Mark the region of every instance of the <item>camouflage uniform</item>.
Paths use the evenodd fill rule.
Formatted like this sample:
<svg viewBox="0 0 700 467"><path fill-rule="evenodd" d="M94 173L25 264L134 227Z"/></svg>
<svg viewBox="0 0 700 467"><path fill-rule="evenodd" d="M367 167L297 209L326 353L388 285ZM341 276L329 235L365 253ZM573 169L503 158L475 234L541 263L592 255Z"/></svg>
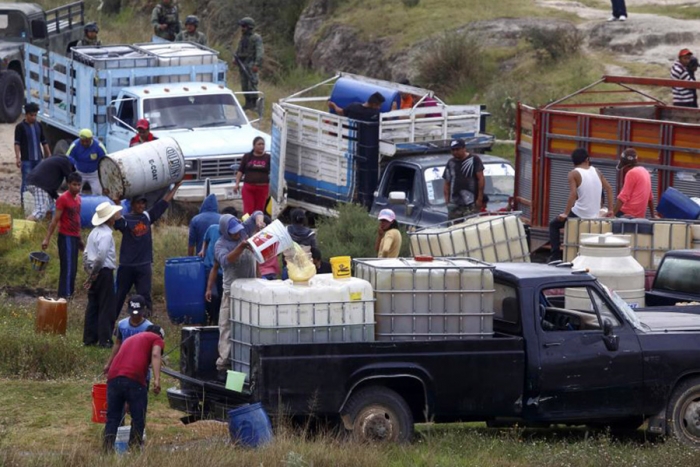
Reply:
<svg viewBox="0 0 700 467"><path fill-rule="evenodd" d="M205 46L207 45L207 40L206 35L198 31L196 31L192 34L185 30L176 35L175 42L191 42L199 44Z"/></svg>
<svg viewBox="0 0 700 467"><path fill-rule="evenodd" d="M246 70L239 67L241 83L243 92L253 92L257 91L258 81L258 72L253 71L254 66L261 68L264 52L263 42L260 35L253 32L254 26L250 26L244 30L237 48L236 53ZM257 95L245 95L246 103L245 108L254 108L257 100ZM245 18L242 22L249 20L249 24L255 25L250 18Z"/></svg>
<svg viewBox="0 0 700 467"><path fill-rule="evenodd" d="M101 46L101 42L99 39L91 40L86 37L85 37L79 41L76 45L77 46Z"/></svg>
<svg viewBox="0 0 700 467"><path fill-rule="evenodd" d="M166 6L159 2L153 9L151 17L151 23L153 26L154 34L161 38L169 41L173 41L178 33L180 33L181 29L177 7L172 4ZM163 30L160 29L160 24L168 24L167 28Z"/></svg>

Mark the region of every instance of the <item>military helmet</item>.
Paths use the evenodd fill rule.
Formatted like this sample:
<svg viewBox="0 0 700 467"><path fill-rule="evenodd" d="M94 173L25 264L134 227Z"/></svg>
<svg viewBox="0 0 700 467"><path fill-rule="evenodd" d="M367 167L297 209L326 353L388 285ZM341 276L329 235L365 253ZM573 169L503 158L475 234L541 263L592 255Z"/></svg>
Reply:
<svg viewBox="0 0 700 467"><path fill-rule="evenodd" d="M245 17L241 19L238 24L241 26L246 26L252 28L256 27L255 26L255 23L253 19L250 17Z"/></svg>
<svg viewBox="0 0 700 467"><path fill-rule="evenodd" d="M189 15L186 17L185 24L185 25L192 24L195 26L198 26L199 22L199 20L197 16L193 15Z"/></svg>
<svg viewBox="0 0 700 467"><path fill-rule="evenodd" d="M92 23L85 24L84 28L84 32L86 33L88 32L92 32L99 33L99 29L97 24L94 22L90 22Z"/></svg>

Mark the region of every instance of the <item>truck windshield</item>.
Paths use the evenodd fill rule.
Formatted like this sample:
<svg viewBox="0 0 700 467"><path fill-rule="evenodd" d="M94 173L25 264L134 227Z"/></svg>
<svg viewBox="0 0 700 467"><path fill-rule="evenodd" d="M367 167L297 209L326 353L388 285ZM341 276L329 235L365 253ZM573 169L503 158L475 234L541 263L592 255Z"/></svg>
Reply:
<svg viewBox="0 0 700 467"><path fill-rule="evenodd" d="M636 328L640 330L645 330L641 322L638 317L634 311L616 292L612 291L607 287L603 285L603 288L607 294L617 307L623 314L628 322Z"/></svg>
<svg viewBox="0 0 700 467"><path fill-rule="evenodd" d="M175 96L144 99L144 117L150 121L152 129L179 128L184 128L188 129L205 127L226 126L238 126L248 123L231 94L207 94L201 95Z"/></svg>
<svg viewBox="0 0 700 467"><path fill-rule="evenodd" d="M26 41L28 37L28 27L26 19L24 15L18 12L6 12L0 12L0 39L8 41L15 41L19 42Z"/></svg>
<svg viewBox="0 0 700 467"><path fill-rule="evenodd" d="M691 259L669 256L664 259L662 266L659 269L653 287L656 290L662 290L672 292L679 292L693 295L698 293L698 284L700 284L700 262L696 259Z"/></svg>
<svg viewBox="0 0 700 467"><path fill-rule="evenodd" d="M495 163L484 163L485 193L489 198L490 202L507 201L508 198L513 195L514 189L515 173L513 168L510 164L497 162ZM424 171L424 177L426 182L428 197L430 204L438 205L445 204L443 190L444 184L443 175L445 167L443 166L430 167Z"/></svg>

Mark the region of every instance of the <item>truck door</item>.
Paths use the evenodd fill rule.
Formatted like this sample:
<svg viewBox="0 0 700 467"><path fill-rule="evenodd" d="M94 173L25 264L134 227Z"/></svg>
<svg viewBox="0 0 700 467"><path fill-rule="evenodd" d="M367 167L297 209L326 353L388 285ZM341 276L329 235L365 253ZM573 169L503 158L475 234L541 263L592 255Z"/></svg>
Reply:
<svg viewBox="0 0 700 467"><path fill-rule="evenodd" d="M526 410L534 410L539 418L551 420L589 420L597 418L620 418L639 413L642 406L643 385L641 348L636 334L631 325L615 314L616 308L593 286L567 287L561 296L561 289L542 289L539 295L538 310L538 333L540 337L539 389L526 400ZM612 345L604 339L603 323L608 320L612 323L612 333L619 339L618 346Z"/></svg>
<svg viewBox="0 0 700 467"><path fill-rule="evenodd" d="M113 103L115 119L110 123L105 143L107 149L109 153L115 152L129 147L129 143L132 137L136 134L134 130L138 117L137 100L135 97L125 94L118 99Z"/></svg>
<svg viewBox="0 0 700 467"><path fill-rule="evenodd" d="M391 209L395 212L397 220L401 224L410 226L418 225L421 215L422 207L425 202L420 182L420 172L416 166L396 162L392 162L386 169L373 204L372 214L377 215L381 209L387 208ZM406 202L402 204L389 204L389 194L392 192L403 192L406 197Z"/></svg>
<svg viewBox="0 0 700 467"><path fill-rule="evenodd" d="M287 138L286 112L279 104L274 103L272 107L272 120L271 143L270 154L271 152L271 165L269 189L270 195L279 203L283 203L285 184L284 173Z"/></svg>

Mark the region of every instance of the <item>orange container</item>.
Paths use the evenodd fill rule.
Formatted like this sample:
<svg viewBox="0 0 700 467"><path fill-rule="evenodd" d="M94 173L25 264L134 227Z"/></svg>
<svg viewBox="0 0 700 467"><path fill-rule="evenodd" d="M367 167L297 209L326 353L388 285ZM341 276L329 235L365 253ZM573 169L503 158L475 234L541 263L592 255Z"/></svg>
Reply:
<svg viewBox="0 0 700 467"><path fill-rule="evenodd" d="M99 383L92 386L92 422L99 423L106 423L107 419L107 383Z"/></svg>
<svg viewBox="0 0 700 467"><path fill-rule="evenodd" d="M12 219L11 215L7 214L0 214L0 236L9 234L11 232L12 228Z"/></svg>
<svg viewBox="0 0 700 467"><path fill-rule="evenodd" d="M67 323L67 301L63 298L56 300L39 297L37 303L37 311L35 321L35 333L44 332L65 335Z"/></svg>

